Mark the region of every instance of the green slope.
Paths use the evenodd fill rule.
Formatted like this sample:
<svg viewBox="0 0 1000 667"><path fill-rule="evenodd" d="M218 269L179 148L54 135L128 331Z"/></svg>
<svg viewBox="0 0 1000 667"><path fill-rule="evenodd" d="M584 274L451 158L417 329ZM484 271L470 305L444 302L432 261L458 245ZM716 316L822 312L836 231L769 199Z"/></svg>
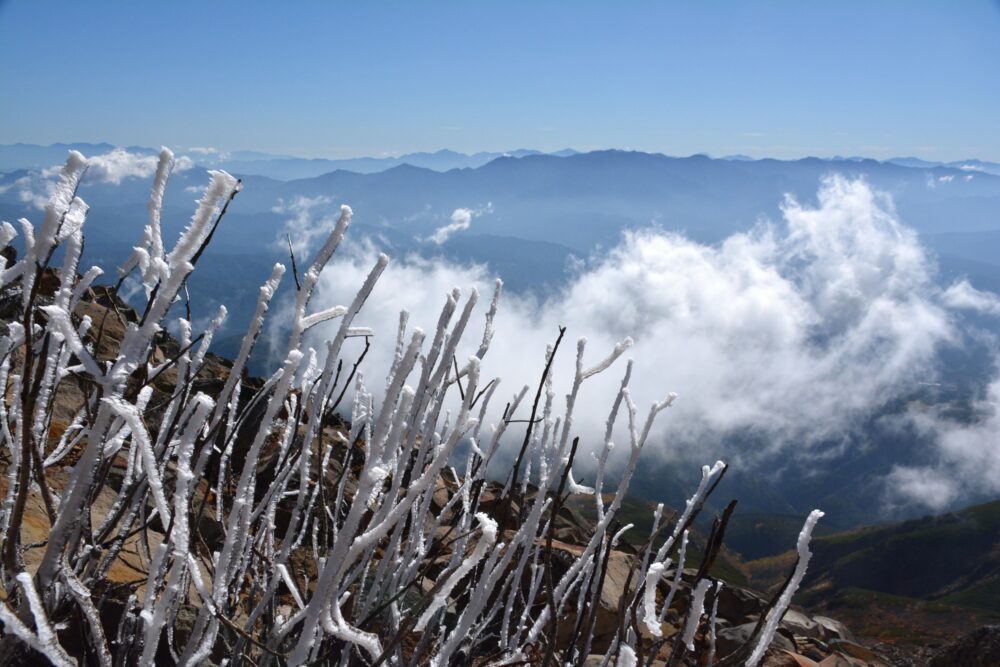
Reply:
<svg viewBox="0 0 1000 667"><path fill-rule="evenodd" d="M756 513L741 513L738 506L726 531L726 545L732 550L740 554L745 561L751 561L770 556L780 554L796 544L797 538L807 517L803 516ZM832 534L834 530L821 521L814 529L814 536L820 537Z"/></svg>
<svg viewBox="0 0 1000 667"><path fill-rule="evenodd" d="M956 512L835 534L815 539L812 546L813 557L803 584L804 595L811 604L832 603L843 591L858 589L886 595L996 612L1000 613L1000 500ZM748 570L762 575L768 570L769 558L747 564Z"/></svg>

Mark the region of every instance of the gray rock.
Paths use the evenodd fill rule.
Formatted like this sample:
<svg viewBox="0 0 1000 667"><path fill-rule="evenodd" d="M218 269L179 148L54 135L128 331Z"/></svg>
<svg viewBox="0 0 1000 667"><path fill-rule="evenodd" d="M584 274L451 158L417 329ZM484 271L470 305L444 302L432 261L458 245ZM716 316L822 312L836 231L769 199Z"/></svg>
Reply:
<svg viewBox="0 0 1000 667"><path fill-rule="evenodd" d="M781 625L790 631L793 635L820 639L824 638L824 630L816 621L808 616L789 608L782 619Z"/></svg>
<svg viewBox="0 0 1000 667"><path fill-rule="evenodd" d="M757 619L766 605L757 595L743 588L732 586L723 586L720 593L718 607L718 613L719 617L727 619L735 625L740 625Z"/></svg>
<svg viewBox="0 0 1000 667"><path fill-rule="evenodd" d="M716 642L717 657L723 658L732 653L749 641L753 635L756 623L746 623L741 625L723 629L717 633ZM795 644L782 633L776 633L771 645L772 648L784 649L795 652Z"/></svg>
<svg viewBox="0 0 1000 667"><path fill-rule="evenodd" d="M814 616L812 620L820 626L823 630L827 641L831 639L841 639L854 642L855 638L849 629L841 622L831 618L823 616Z"/></svg>

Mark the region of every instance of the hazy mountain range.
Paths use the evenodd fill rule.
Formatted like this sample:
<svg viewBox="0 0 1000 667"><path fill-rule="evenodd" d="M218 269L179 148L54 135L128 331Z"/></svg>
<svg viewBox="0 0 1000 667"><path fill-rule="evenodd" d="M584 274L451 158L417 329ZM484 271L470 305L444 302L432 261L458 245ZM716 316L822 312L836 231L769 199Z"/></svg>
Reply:
<svg viewBox="0 0 1000 667"><path fill-rule="evenodd" d="M291 180L318 176L332 171L343 170L359 173L375 173L405 164L437 171L465 168L477 168L501 157L521 157L546 154L561 157L576 155L579 151L569 148L549 153L530 149L519 149L502 152L485 151L469 154L443 149L432 152L417 152L394 156L331 159L327 158L307 158L256 151L219 151L208 147L177 151L202 166L226 169L232 173L263 176L279 180ZM106 153L117 148L109 143L57 143L46 146L34 144L19 143L0 146L0 172L22 169L41 169L60 163L68 150L75 149L87 155ZM902 166L930 169L937 167L947 167L973 173L978 172L1000 175L1000 163L973 159L946 162L930 161L914 157L895 157L883 161ZM153 155L159 151L153 147L129 146L124 149L136 154ZM756 158L735 153L718 158L727 161L754 162ZM869 158L833 156L825 159L831 162L863 162Z"/></svg>
<svg viewBox="0 0 1000 667"><path fill-rule="evenodd" d="M467 154L444 149L433 152L419 152L387 157L362 157L341 159L307 158L253 151L220 152L213 149L196 148L178 152L189 157L201 166L226 169L232 173L263 176L280 180L289 180L314 177L336 170L344 170L359 173L374 173L405 164L440 171L462 168L477 168L501 156L520 157L543 154L538 150L520 149L503 152L481 152ZM114 150L114 146L104 143L95 144L81 143L67 144L57 143L47 146L28 144L0 145L0 171L23 169L40 169L59 163L68 150L78 150L88 155L106 153ZM158 153L158 149L130 145L124 149L134 154L151 155ZM571 149L565 149L550 154L563 157L577 153Z"/></svg>
<svg viewBox="0 0 1000 667"><path fill-rule="evenodd" d="M384 247L396 253L416 252L490 264L515 290L556 284L567 273L570 256L585 259L597 248L615 245L624 230L653 226L679 232L698 242L715 243L736 232L751 228L763 218L780 221L785 194L813 202L820 179L832 173L864 177L874 187L891 195L901 219L939 253L943 270L950 275L969 274L990 290L1000 287L1000 176L949 166L904 166L891 162L806 158L796 161L711 159L700 155L684 158L635 152L603 151L564 156L530 154L493 157L483 165L441 171L406 163L369 173L340 169L312 177L281 180L234 170L246 184L216 242L214 251L275 257L284 255L283 231L294 207L311 206L310 216L332 212L338 203L350 203L356 214L354 235L377 236ZM125 178L115 182L92 178L81 191L93 210L88 239L95 252L108 245L132 246L148 197L150 171L146 178ZM14 164L56 166L72 146L91 156L111 149L107 144L40 147L21 145L0 147L0 210L5 220L32 215L45 195L34 166L10 170ZM164 223L168 231L180 231L206 179L203 166L176 172L166 196ZM426 241L460 208L472 211L470 225L451 234L440 244ZM487 160L487 154L468 156L450 152L423 155L472 161ZM233 154L244 162L275 161L246 154ZM151 149L129 149L132 154L153 156Z"/></svg>
<svg viewBox="0 0 1000 667"><path fill-rule="evenodd" d="M818 180L831 173L865 177L878 190L891 194L905 224L926 235L952 234L941 242L949 249L984 262L996 256L982 245L1000 225L1000 177L988 171L1000 165L969 160L948 166L909 159L893 161L805 158L793 161L712 159L702 155L680 158L647 153L610 150L549 156L532 151L467 155L446 151L391 158L364 158L319 163L316 168L335 163L359 167L329 169L316 176L283 180L233 168L232 173L243 176L246 186L232 215L241 219L238 232L221 246L260 249L262 232L273 231L286 215L275 210L300 198L327 197L352 204L360 225L417 240L443 225L456 208L484 209L469 228L454 236L499 235L563 244L578 253L588 253L596 244L614 242L623 229L654 224L710 242L755 224L762 215L777 219L786 193L805 200L815 196ZM30 210L28 173L60 164L71 147L91 156L112 150L109 144L61 144L45 147L20 144L0 147L0 204ZM188 209L194 191L206 181L201 164L211 168L301 158L265 157L251 153L232 153L229 161L190 156L195 167L175 173L166 206ZM84 188L89 203L105 212L111 205L123 211L147 201L148 179L127 178L110 183L93 178ZM129 147L130 155L154 156L153 149ZM971 243L963 243L962 234L973 234Z"/></svg>

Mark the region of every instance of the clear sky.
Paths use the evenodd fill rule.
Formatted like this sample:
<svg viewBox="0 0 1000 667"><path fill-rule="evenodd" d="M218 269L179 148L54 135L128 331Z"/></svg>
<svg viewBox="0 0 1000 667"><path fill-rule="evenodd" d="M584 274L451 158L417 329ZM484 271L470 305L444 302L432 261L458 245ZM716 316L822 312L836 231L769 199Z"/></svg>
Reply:
<svg viewBox="0 0 1000 667"><path fill-rule="evenodd" d="M919 156L937 160L976 157L1000 161L1000 0L784 2L286 2L136 2L0 0L0 142L106 141L121 145L213 146L225 150L250 149L307 156L346 157L449 148L459 150L630 148L678 155L698 152L784 157L811 155Z"/></svg>

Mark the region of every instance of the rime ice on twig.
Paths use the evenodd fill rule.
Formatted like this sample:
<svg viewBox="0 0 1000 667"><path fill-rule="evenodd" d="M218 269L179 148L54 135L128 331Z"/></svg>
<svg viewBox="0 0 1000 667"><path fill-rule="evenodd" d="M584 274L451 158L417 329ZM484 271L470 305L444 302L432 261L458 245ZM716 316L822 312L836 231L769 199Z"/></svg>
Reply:
<svg viewBox="0 0 1000 667"><path fill-rule="evenodd" d="M801 583L812 555L809 549L809 544L813 529L824 513L819 510L813 510L807 518L797 540L797 551L798 557L794 571L790 579L786 584L778 602L768 615L763 631L759 637L758 642L746 664L750 667L755 667L759 664L771 642L780 622L791 602L792 597Z"/></svg>
<svg viewBox="0 0 1000 667"><path fill-rule="evenodd" d="M449 291L433 332L410 328L407 314L401 315L392 367L379 397L370 390L358 361L343 358L344 341L353 335L392 345L380 332L354 324L389 260L381 254L349 304L309 312L320 276L344 237L353 214L347 206L297 286L282 367L257 385L243 377L285 268L277 264L264 283L240 350L213 399L195 389L213 337L227 315L223 307L203 332L181 319L177 356L154 362L157 340L211 233L240 184L225 172L209 172L209 183L178 243L167 252L162 237L163 198L174 154L161 150L141 240L119 271L119 281L138 269L145 292L143 315L128 323L115 358L98 357L93 342L102 325L73 314L100 271L91 268L77 283L87 205L75 194L87 161L71 152L39 228L20 220L26 252L21 261L0 270L0 288L21 280L25 321L11 322L0 344L0 386L10 387L0 406L0 441L9 459L0 525L4 546L0 614L6 643L31 648L58 665L74 664L81 636L100 664L151 664L166 651L180 665L196 665L223 653L234 663L301 665L314 662L446 665L489 655L493 663L580 661L590 653L609 560L626 530L615 523L655 419L677 396L669 393L641 418L629 389L633 361L627 361L597 454L593 489L578 484L572 470L578 439L574 423L580 387L597 374L609 372L633 344L629 338L585 364L586 339L578 339L572 387L564 402L557 399L552 374L546 371L528 419L524 418L528 385L515 391L499 419L493 415L501 378L481 379L503 288L497 280L475 353L462 360L460 351L480 295ZM703 467L700 482L661 548L645 547L621 609L623 620L606 653L605 664L634 665L650 646L635 630L643 623L655 641L681 585L691 522L725 471L723 463ZM25 572L19 524L29 492L47 492L46 471L72 461L65 490L43 498L54 519L35 577ZM566 493L587 494L597 520L579 545L559 545L553 538ZM493 487L487 472L508 436L518 436L525 421L524 468ZM804 573L815 511L800 536L796 574L767 621L759 646L766 646ZM48 405L69 384L84 390L83 404L62 433L53 432ZM695 650L710 579L697 581L682 624L685 649ZM66 248L58 288L50 303L37 303L33 288L59 246ZM605 496L615 432L627 433L628 447L617 490ZM139 556L135 582L111 585L110 572L127 549ZM104 594L123 586L119 627L102 627ZM354 388L349 430L330 426L348 387ZM702 649L713 653L718 584ZM177 384L160 400L151 397L171 368ZM92 517L95 498L110 497L103 520ZM16 237L14 226L0 224L0 246ZM654 535L666 527L660 506L654 514ZM568 625L573 629L572 644L556 645ZM334 335L317 345L321 325ZM557 344L544 357L551 364Z"/></svg>

